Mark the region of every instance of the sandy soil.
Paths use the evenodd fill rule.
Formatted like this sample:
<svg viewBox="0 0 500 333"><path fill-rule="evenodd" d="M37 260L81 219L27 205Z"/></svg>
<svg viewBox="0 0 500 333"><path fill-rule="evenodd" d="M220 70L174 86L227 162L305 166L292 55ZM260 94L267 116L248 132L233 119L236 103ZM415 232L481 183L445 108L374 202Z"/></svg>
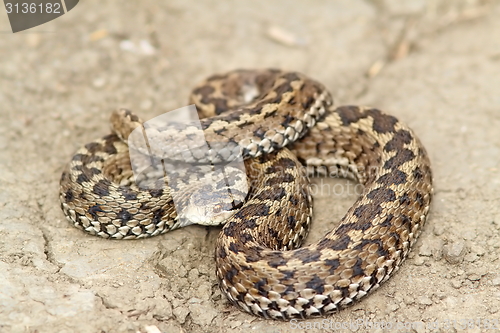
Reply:
<svg viewBox="0 0 500 333"><path fill-rule="evenodd" d="M474 0L449 1L441 0L243 1L233 5L220 1L119 2L88 0L60 18L24 33L11 34L6 15L0 15L0 262L0 332L299 332L322 321L294 323L263 320L241 312L221 296L214 273L213 244L219 229L190 227L148 240L124 242L93 238L68 224L59 208L58 183L62 168L78 147L109 132L107 121L111 110L127 106L147 119L185 105L190 87L208 75L236 68L278 67L303 72L326 84L340 104L367 104L380 107L412 126L426 146L432 159L436 193L429 221L410 256L398 273L369 298L327 319L326 329L316 328L307 332L330 332L343 323L367 322L393 324L393 329L351 325L344 331L467 332L489 332L487 325L496 320L496 330L500 329L500 68L500 1ZM355 202L355 193L319 194L316 199L316 216L309 242L320 237ZM338 181L330 184L347 190L349 182ZM417 322L411 330L396 327Z"/></svg>

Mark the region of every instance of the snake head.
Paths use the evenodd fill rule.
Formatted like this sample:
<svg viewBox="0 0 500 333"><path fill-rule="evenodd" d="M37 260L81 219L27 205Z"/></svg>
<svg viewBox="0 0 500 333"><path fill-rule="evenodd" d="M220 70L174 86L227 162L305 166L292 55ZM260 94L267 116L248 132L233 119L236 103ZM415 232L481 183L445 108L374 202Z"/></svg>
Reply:
<svg viewBox="0 0 500 333"><path fill-rule="evenodd" d="M248 192L248 185L245 171L232 167L226 167L208 174L201 181L203 185L198 186L192 192L189 198L183 206L178 209L180 224L182 226L193 224L207 225L212 226L221 224L237 212L244 202Z"/></svg>
<svg viewBox="0 0 500 333"><path fill-rule="evenodd" d="M201 200L197 193L188 201L190 202L181 216L181 225L184 226L182 219L184 217L186 225L191 224L196 224L214 226L221 224L237 212L238 208L242 207L244 196L242 201L241 199L228 196L221 201L218 199L211 200L204 196ZM200 206L201 201L206 202Z"/></svg>

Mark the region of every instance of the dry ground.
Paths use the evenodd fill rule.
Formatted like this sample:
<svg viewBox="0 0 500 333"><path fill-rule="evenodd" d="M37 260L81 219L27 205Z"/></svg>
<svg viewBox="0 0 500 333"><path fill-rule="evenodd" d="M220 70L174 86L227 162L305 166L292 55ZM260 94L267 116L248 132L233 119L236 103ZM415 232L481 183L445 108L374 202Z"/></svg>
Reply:
<svg viewBox="0 0 500 333"><path fill-rule="evenodd" d="M461 320L471 319L467 332L487 332L488 320L500 319L500 34L500 1L472 0L449 1L441 0L242 1L238 2L208 1L82 1L71 12L53 21L23 33L11 34L6 14L0 14L0 236L0 332L301 332L293 323L262 320L242 312L228 303L218 290L214 274L213 243L219 230L191 227L152 239L126 242L104 240L85 234L68 224L59 208L58 183L63 166L78 147L109 132L107 121L111 109L127 106L147 119L184 105L190 88L207 75L236 68L276 67L304 72L327 85L340 104L367 104L379 107L411 125L426 146L432 159L436 194L429 220L411 255L397 274L375 293L354 306L330 317L332 326L362 320L378 323L437 323L439 331L464 331ZM319 194L316 199L316 216L310 241L322 236L355 200L355 193ZM432 328L418 325L413 328L387 331L426 332ZM358 332L385 330L361 326L346 329ZM349 182L337 181L329 185L346 189ZM333 331L316 328L307 332Z"/></svg>

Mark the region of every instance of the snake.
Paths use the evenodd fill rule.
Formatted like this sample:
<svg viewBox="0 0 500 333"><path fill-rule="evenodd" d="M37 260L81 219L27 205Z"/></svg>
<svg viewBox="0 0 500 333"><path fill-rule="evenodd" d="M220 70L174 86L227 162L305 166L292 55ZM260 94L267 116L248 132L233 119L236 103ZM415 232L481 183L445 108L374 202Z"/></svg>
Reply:
<svg viewBox="0 0 500 333"><path fill-rule="evenodd" d="M264 318L283 320L323 316L333 313L358 301L375 290L399 269L421 232L427 218L433 194L430 160L425 148L410 128L393 116L373 107L334 104L331 95L322 84L302 74L274 69L258 70L236 70L211 76L193 89L189 102L197 105L201 128L206 139L224 145L237 144L244 161L250 188L243 196L235 199L226 207L216 203L215 210L231 210L231 214L225 215L223 228L217 238L215 252L216 274L221 290L233 304L245 311ZM114 132L85 145L77 151L62 173L60 184L61 208L70 223L90 234L113 239L132 239L156 236L183 226L176 211L172 193L166 188L143 189L133 182L126 138L134 129L142 127L143 121L130 111L119 109L112 114L111 121ZM349 178L363 185L363 191L338 224L319 240L305 247L300 247L310 228L312 217L312 198L309 187L310 175ZM189 135L176 128L180 136L161 135L170 128L156 128L157 144L172 147L176 141L188 140ZM200 173L190 172L189 185ZM188 159L199 154L194 151Z"/></svg>

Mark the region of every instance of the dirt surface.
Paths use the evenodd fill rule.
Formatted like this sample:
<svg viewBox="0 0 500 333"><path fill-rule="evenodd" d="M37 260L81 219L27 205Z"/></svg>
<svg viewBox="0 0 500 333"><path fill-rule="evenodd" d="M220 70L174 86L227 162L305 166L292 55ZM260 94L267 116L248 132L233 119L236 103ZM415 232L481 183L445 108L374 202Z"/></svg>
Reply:
<svg viewBox="0 0 500 333"><path fill-rule="evenodd" d="M82 1L69 14L23 33L11 34L6 14L0 14L0 246L0 332L321 332L344 331L367 332L490 332L500 330L500 42L500 1L401 1L397 0L289 1L243 1L232 3L220 1ZM232 306L219 291L214 272L214 242L219 230L193 226L151 239L136 241L111 241L89 236L67 223L59 206L58 187L61 171L78 147L109 132L108 116L117 107L128 107L147 119L185 105L190 87L208 75L237 68L256 68L276 67L304 72L327 85L339 104L368 104L383 109L409 124L422 140L431 157L435 182L435 198L428 223L406 262L392 279L363 301L326 319L303 322L277 322L253 317ZM340 180L329 182L332 191L318 193L315 203L316 215L308 242L317 239L339 220L356 198L350 182Z"/></svg>

